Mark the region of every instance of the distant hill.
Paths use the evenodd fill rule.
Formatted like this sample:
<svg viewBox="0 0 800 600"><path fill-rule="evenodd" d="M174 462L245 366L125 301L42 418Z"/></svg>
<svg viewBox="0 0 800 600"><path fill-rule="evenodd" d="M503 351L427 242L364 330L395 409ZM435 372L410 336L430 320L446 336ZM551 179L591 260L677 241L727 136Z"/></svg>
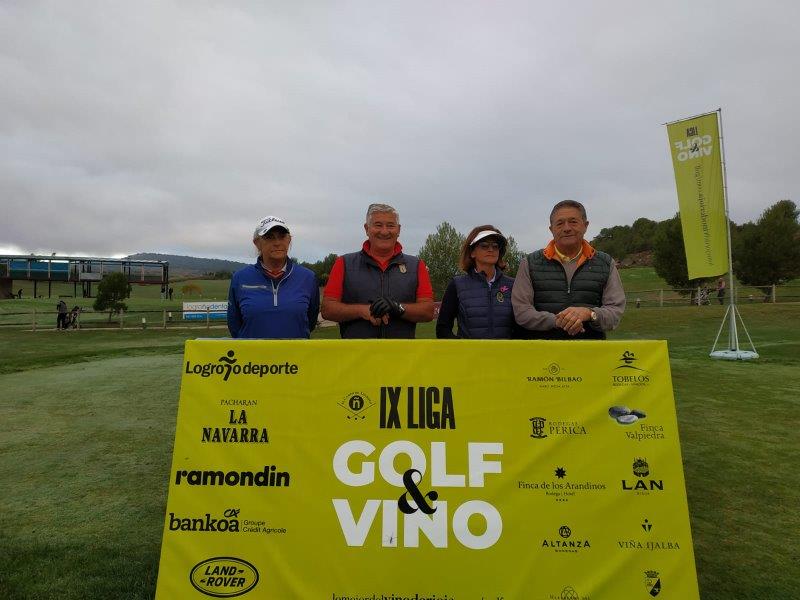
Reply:
<svg viewBox="0 0 800 600"><path fill-rule="evenodd" d="M138 253L125 257L126 259L137 260L142 260L165 261L169 262L170 276L172 279L176 276L199 276L208 273L224 271L234 272L248 265L240 262L217 259L154 253Z"/></svg>

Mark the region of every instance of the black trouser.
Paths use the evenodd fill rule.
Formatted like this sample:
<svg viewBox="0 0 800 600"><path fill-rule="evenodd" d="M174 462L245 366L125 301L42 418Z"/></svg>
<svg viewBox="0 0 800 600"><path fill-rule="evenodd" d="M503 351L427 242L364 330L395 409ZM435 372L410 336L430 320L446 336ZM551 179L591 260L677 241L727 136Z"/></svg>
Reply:
<svg viewBox="0 0 800 600"><path fill-rule="evenodd" d="M58 313L57 320L57 329L66 329L67 327L67 313Z"/></svg>

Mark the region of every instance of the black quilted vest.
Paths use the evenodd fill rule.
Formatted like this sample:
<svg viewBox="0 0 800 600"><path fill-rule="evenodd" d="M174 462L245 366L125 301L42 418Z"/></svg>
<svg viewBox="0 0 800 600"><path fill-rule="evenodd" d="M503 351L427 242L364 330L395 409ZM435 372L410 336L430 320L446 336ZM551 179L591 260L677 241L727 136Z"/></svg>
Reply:
<svg viewBox="0 0 800 600"><path fill-rule="evenodd" d="M458 336L462 338L483 339L511 339L515 329L515 324L511 300L511 292L514 280L505 275L498 269L496 278L490 289L484 275L476 273L472 268L469 273L455 277L454 281L458 296Z"/></svg>
<svg viewBox="0 0 800 600"><path fill-rule="evenodd" d="M596 251L593 257L587 260L576 269L569 286L564 268L559 261L546 259L542 249L528 255L529 271L534 293L534 308L539 311L544 311L556 314L570 306L599 307L602 303L602 294L611 270L611 257L604 252ZM586 326L586 332L571 337L561 329L539 332L530 332L539 339L605 339L605 333Z"/></svg>
<svg viewBox="0 0 800 600"><path fill-rule="evenodd" d="M363 251L343 255L344 274L342 302L349 303L367 304L382 296L388 296L402 303L416 303L419 258L401 253L392 258L386 271L382 271L376 261ZM358 319L340 323L340 336L345 339L366 338L408 338L412 340L415 336L416 324L399 318L390 319L389 325L373 326L368 320Z"/></svg>

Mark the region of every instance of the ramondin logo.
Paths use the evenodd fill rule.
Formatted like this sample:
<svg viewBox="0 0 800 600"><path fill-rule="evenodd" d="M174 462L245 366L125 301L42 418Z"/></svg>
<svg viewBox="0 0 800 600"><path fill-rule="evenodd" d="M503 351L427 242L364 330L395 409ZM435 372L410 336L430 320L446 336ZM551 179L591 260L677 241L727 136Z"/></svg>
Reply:
<svg viewBox="0 0 800 600"><path fill-rule="evenodd" d="M205 560L194 566L190 573L190 581L193 587L203 594L208 596L225 598L240 596L252 590L258 584L259 578L258 570L250 562L234 557L213 557Z"/></svg>
<svg viewBox="0 0 800 600"><path fill-rule="evenodd" d="M234 351L230 349L226 354L220 357L216 363L197 363L193 364L187 361L185 367L185 374L194 375L199 375L205 379L213 375L221 375L223 380L227 382L231 375L249 375L261 377L268 375L296 375L299 370L299 365L287 362L283 363L254 363L249 361L244 364L239 364Z"/></svg>
<svg viewBox="0 0 800 600"><path fill-rule="evenodd" d="M290 473L285 471L277 471L275 465L265 465L262 471L255 472L251 471L232 471L224 472L220 470L177 470L175 474L175 485L204 486L229 486L234 487L238 486L259 487L290 487Z"/></svg>

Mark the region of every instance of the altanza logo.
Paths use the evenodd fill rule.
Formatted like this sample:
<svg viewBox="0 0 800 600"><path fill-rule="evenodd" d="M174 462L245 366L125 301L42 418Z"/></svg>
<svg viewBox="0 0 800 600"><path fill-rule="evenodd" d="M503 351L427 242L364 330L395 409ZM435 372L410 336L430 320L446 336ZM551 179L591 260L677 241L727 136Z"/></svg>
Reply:
<svg viewBox="0 0 800 600"><path fill-rule="evenodd" d="M255 588L259 580L259 574L255 566L244 560L233 557L215 557L204 560L193 567L190 573L190 581L193 587L203 594L208 596L225 598L239 596L244 594Z"/></svg>
<svg viewBox="0 0 800 600"><path fill-rule="evenodd" d="M193 363L187 361L185 367L185 374L192 375L199 375L205 379L214 375L222 376L223 381L227 381L231 375L248 375L262 377L269 375L296 375L299 370L298 364L282 363L254 363L249 361L240 365L234 351L230 349L225 355L220 357L216 363Z"/></svg>

